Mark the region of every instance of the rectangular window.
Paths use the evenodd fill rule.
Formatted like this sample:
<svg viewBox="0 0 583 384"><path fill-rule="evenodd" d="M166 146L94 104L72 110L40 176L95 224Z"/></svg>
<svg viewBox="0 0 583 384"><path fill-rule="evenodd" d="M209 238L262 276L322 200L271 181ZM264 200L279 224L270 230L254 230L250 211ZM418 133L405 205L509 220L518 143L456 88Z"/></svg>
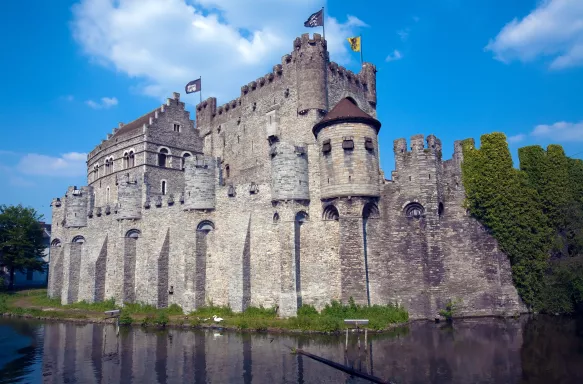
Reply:
<svg viewBox="0 0 583 384"><path fill-rule="evenodd" d="M327 153L331 152L331 144L330 139L326 139L328 140L324 140L322 148L322 151L323 153Z"/></svg>
<svg viewBox="0 0 583 384"><path fill-rule="evenodd" d="M374 146L372 138L366 137L365 138L365 148L368 150L374 150Z"/></svg>
<svg viewBox="0 0 583 384"><path fill-rule="evenodd" d="M174 124L174 131L176 132L180 132L180 125L178 124Z"/></svg>
<svg viewBox="0 0 583 384"><path fill-rule="evenodd" d="M344 138L342 145L342 148L346 150L350 150L354 149L354 140L351 138Z"/></svg>

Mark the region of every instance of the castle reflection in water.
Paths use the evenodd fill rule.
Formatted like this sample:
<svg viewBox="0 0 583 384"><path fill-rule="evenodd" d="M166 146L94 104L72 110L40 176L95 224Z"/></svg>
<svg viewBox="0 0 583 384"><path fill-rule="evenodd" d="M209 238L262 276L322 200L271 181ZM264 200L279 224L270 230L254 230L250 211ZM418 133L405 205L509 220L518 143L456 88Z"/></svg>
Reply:
<svg viewBox="0 0 583 384"><path fill-rule="evenodd" d="M524 320L482 320L460 321L453 330L426 323L411 325L408 330L389 335L374 335L369 337L367 350L357 351L357 335L351 335L348 354L344 353L344 337L309 335L295 336L225 332L178 330L149 330L141 328L122 328L118 338L113 325L88 324L83 326L61 323L45 323L42 366L44 382L51 383L168 383L181 382L204 383L357 383L364 382L300 355L291 354L289 347L297 347L337 362L346 363L370 374L399 383L408 382L462 383L479 382L520 382L522 375L521 349L523 342Z"/></svg>

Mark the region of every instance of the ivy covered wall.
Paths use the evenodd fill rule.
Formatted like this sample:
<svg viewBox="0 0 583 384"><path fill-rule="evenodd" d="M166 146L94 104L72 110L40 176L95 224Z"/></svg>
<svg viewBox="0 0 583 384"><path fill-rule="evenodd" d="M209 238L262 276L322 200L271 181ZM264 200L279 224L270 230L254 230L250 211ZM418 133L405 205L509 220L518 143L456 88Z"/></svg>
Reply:
<svg viewBox="0 0 583 384"><path fill-rule="evenodd" d="M512 265L513 280L524 302L534 311L571 313L580 308L583 298L583 161L568 158L560 145L551 145L545 150L539 146L530 146L519 149L520 168L515 169L505 136L502 132L482 135L480 149L476 148L471 140L465 141L463 147L462 177L467 197L466 204L470 214L480 221L498 241L501 250L508 255Z"/></svg>

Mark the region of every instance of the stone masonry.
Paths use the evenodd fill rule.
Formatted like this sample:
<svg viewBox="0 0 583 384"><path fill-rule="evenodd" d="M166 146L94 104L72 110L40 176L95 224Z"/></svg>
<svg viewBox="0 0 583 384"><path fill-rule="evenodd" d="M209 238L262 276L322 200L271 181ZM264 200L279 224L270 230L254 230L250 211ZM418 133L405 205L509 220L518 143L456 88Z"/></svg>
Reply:
<svg viewBox="0 0 583 384"><path fill-rule="evenodd" d="M299 306L309 303L319 309L332 300L353 300L362 304L399 303L408 309L412 318L433 318L448 300L459 300L462 315L509 315L525 310L512 283L509 261L486 230L466 213L461 178L461 144L456 141L453 159L442 161L440 140L433 136L396 140L394 144L396 167L388 181L379 167L378 133L381 125L376 119L376 68L366 62L358 75L330 61L325 40L316 34L295 39L293 48L271 72L241 87L241 96L220 106L212 97L197 105L195 122L177 93L156 109L127 124L122 123L87 155L88 187L69 187L64 197L54 199L49 294L65 303L83 300L90 302L113 298L118 302L141 302L163 307L177 303L187 312L210 303L231 306L236 312L252 306L277 307L281 316L294 316Z"/></svg>

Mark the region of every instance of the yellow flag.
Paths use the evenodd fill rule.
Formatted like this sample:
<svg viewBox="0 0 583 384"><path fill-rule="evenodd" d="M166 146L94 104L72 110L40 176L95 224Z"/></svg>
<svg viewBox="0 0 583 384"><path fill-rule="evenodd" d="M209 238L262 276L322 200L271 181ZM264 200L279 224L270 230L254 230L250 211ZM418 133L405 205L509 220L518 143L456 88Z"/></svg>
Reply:
<svg viewBox="0 0 583 384"><path fill-rule="evenodd" d="M351 37L347 38L348 41L352 50L356 52L362 51L361 50L361 37L359 36L357 37Z"/></svg>

